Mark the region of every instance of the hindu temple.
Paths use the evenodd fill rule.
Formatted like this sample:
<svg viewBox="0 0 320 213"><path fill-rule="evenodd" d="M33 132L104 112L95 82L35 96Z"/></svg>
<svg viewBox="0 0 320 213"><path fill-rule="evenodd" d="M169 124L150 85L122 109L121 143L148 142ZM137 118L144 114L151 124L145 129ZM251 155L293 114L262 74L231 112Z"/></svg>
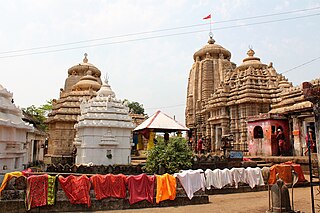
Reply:
<svg viewBox="0 0 320 213"><path fill-rule="evenodd" d="M87 55L86 53L83 62L68 69L68 76L65 82L64 88L60 88L60 95L59 99L53 101L53 110L48 116L47 122L49 129L48 152L45 157L46 163L59 163L65 161L72 161L72 151L74 139L76 134L75 125L77 123L80 112L80 101L84 100L88 100L96 96L101 86L101 71L91 63L88 63Z"/></svg>
<svg viewBox="0 0 320 213"><path fill-rule="evenodd" d="M85 164L92 163L95 165L131 164L131 147L132 131L135 126L129 114L129 108L120 100L116 98L115 94L108 83L108 79L106 78L105 82L97 93L97 96L89 100L83 100L80 105L81 113L79 121L75 126L77 131L77 136L74 143L77 148L76 164Z"/></svg>
<svg viewBox="0 0 320 213"><path fill-rule="evenodd" d="M265 114L271 113L275 114L282 113L284 116L266 116L269 118L281 119L285 118L286 122L282 126L287 127L286 132L288 144L290 139L289 131L295 130L295 136L294 148L299 156L303 147L302 138L306 128L306 124L312 125L312 103L304 100L301 87L293 87L291 83L281 74L277 73L271 61L268 65L261 62L260 58L256 57L254 50L250 48L242 63L238 66L234 63L230 61L231 57L231 52L216 43L211 36L207 44L193 55L194 62L189 74L187 93L187 99L185 115L186 117L186 125L191 129L193 138L205 137L208 152L209 151L219 151L221 147L221 136L230 134L234 136L234 148L238 150L249 151L249 144L250 138L254 138L252 130L248 130L248 118ZM264 155L272 155L271 145L267 144L270 150L261 150L253 149L255 154L260 153ZM268 127L262 130L271 132L271 130L275 132L276 127L272 129ZM256 118L251 121L265 120L263 118ZM251 147L258 147L256 143ZM259 140L250 140L254 143ZM309 121L304 119L308 117Z"/></svg>
<svg viewBox="0 0 320 213"><path fill-rule="evenodd" d="M23 169L23 164L28 163L27 144L26 138L27 132L32 130L31 126L25 124L21 117L23 117L22 112L19 108L14 105L13 100L13 94L6 89L0 84L0 151L1 149L0 158L0 172L4 172L12 170L19 170Z"/></svg>

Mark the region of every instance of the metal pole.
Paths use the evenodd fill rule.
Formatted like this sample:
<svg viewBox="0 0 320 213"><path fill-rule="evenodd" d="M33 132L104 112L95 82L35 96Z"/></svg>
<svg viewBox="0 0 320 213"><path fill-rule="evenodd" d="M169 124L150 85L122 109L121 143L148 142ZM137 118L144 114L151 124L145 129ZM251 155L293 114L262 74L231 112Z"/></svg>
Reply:
<svg viewBox="0 0 320 213"><path fill-rule="evenodd" d="M270 195L270 187L269 183L267 183L268 187L269 203L269 212L271 210L271 206Z"/></svg>
<svg viewBox="0 0 320 213"><path fill-rule="evenodd" d="M311 196L312 212L313 213L315 213L314 199L313 184L313 179L311 159L311 151L310 136L308 132L307 133L308 149L309 166L310 180Z"/></svg>

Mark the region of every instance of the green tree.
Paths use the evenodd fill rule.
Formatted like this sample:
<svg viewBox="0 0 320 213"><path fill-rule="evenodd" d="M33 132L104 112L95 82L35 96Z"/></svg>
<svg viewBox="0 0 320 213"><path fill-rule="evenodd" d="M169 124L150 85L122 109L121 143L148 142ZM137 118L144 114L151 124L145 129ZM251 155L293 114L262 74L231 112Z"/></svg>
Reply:
<svg viewBox="0 0 320 213"><path fill-rule="evenodd" d="M171 174L177 172L182 169L187 169L191 168L192 164L192 152L187 145L186 139L179 137L171 137L167 143L163 142L163 138L157 138L157 143L155 147L148 152L146 164L143 168L146 172L151 173L155 173L159 174L167 172Z"/></svg>
<svg viewBox="0 0 320 213"><path fill-rule="evenodd" d="M46 131L47 129L47 124L46 126L45 121L47 118L48 114L52 109L52 100L48 100L46 104L42 105L39 107L37 107L33 105L30 106L22 109L26 114L32 117L34 122L36 126L42 130Z"/></svg>
<svg viewBox="0 0 320 213"><path fill-rule="evenodd" d="M126 99L122 102L127 102L127 106L129 107L130 112L136 114L140 114L145 115L144 113L144 109L143 104L141 104L137 102L133 101L134 102L131 102Z"/></svg>

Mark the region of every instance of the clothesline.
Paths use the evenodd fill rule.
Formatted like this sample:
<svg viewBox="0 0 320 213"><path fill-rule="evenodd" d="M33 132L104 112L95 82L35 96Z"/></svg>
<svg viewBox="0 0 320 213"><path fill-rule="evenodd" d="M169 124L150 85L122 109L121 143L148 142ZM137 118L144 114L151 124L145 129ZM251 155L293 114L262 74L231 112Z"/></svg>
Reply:
<svg viewBox="0 0 320 213"><path fill-rule="evenodd" d="M0 194L11 178L23 176L27 178L27 193L26 207L31 208L41 205L49 205L49 198L54 199L53 193L55 193L54 186L57 178L69 201L73 204L86 204L90 207L90 195L91 183L96 194L96 199L111 197L122 198L126 198L126 189L129 193L129 203L133 204L142 200L146 200L153 204L154 194L154 190L156 187L156 203L167 199L174 200L176 196L177 178L190 200L193 198L195 192L200 190L205 191L206 187L209 191L212 187L220 189L228 185L238 187L239 182L247 184L252 188L256 186L260 186L265 184L261 169L258 167L254 168L248 167L249 168L216 169L212 170L208 169L204 171L202 169L192 170L182 170L172 175L168 174L160 175L148 175L144 173L139 175L110 174L91 174L71 173L49 172L31 172L27 171L7 173L1 186ZM51 195L43 195L41 200L35 198L41 196L38 192L51 192ZM280 168L290 168L282 171L291 171L291 164L286 164ZM278 167L271 167L272 174L274 174L279 170ZM42 188L34 188L39 180ZM53 200L50 200L50 204L52 204ZM50 187L48 188L49 183L51 183ZM297 168L297 164L293 165Z"/></svg>

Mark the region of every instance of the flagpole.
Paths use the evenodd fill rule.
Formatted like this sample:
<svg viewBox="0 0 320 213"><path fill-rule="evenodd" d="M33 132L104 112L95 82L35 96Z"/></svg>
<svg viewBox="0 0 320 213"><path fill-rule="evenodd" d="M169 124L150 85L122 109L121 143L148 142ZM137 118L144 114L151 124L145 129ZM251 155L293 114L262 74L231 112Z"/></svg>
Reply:
<svg viewBox="0 0 320 213"><path fill-rule="evenodd" d="M211 25L211 15L210 18L210 34L212 34Z"/></svg>
<svg viewBox="0 0 320 213"><path fill-rule="evenodd" d="M211 14L210 14L202 19L206 20L209 19L210 28L209 35L211 39L212 37L212 23Z"/></svg>

